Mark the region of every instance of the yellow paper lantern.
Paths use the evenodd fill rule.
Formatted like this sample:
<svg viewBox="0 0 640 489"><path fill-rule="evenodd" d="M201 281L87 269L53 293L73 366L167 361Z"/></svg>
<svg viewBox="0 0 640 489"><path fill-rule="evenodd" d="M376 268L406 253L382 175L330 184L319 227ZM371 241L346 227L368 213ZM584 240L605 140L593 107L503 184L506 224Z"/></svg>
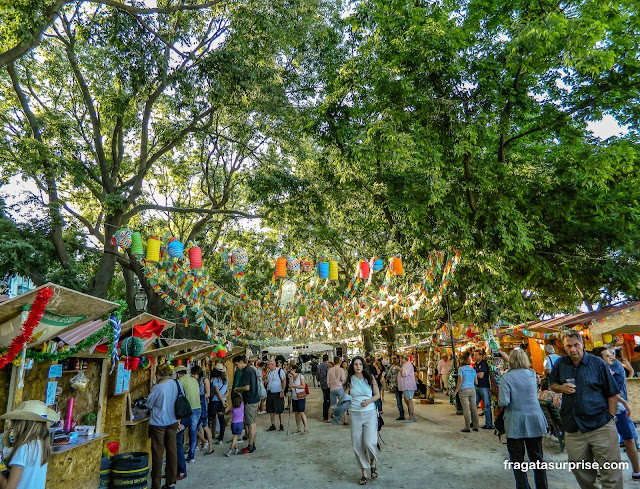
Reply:
<svg viewBox="0 0 640 489"><path fill-rule="evenodd" d="M338 280L338 262L334 260L330 260L332 261L329 261L329 280Z"/></svg>
<svg viewBox="0 0 640 489"><path fill-rule="evenodd" d="M161 246L160 240L156 237L151 236L147 243L147 247L146 262L158 262L160 258L160 244Z"/></svg>
<svg viewBox="0 0 640 489"><path fill-rule="evenodd" d="M393 258L392 259L392 271L394 275L403 275L403 271L402 262L401 258L397 257Z"/></svg>
<svg viewBox="0 0 640 489"><path fill-rule="evenodd" d="M602 335L603 342L608 344L612 343L613 339L612 335L607 333L606 333Z"/></svg>

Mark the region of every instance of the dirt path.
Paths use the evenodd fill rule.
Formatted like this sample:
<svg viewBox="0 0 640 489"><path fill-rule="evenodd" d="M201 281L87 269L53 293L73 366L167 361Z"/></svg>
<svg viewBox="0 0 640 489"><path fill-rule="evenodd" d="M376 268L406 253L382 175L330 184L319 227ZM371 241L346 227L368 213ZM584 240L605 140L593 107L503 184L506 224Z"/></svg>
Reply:
<svg viewBox="0 0 640 489"><path fill-rule="evenodd" d="M433 405L417 405L418 423L405 424L394 419L398 416L394 398L388 394L384 403L385 419L382 435L385 442L379 455L379 478L368 485L379 488L508 489L515 487L512 472L503 468L507 451L490 430L462 434L463 416L456 416L453 408L442 394L438 394L437 404ZM349 427L326 424L321 421L321 390L313 387L307 401L310 435L286 435L286 432L265 432L269 425L269 415L258 415L257 451L252 454L224 457L229 444L215 445L215 453L205 457L201 451L196 453L196 463L187 465L188 477L178 483L177 489L230 488L274 489L315 488L313 489L356 487L360 475L351 446ZM549 487L556 489L573 489L578 486L570 471L556 470L548 473ZM548 439L544 446L546 461L566 461L566 453L559 453L558 443ZM295 421L292 414L290 431L295 430ZM630 479L630 471L626 471L625 480ZM531 473L529 482L533 487L533 477Z"/></svg>

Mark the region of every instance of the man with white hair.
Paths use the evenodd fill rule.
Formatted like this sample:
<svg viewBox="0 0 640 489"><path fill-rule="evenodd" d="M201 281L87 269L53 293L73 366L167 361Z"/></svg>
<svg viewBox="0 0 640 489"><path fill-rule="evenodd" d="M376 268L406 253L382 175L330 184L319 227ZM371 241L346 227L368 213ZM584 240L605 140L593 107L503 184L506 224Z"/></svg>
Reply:
<svg viewBox="0 0 640 489"><path fill-rule="evenodd" d="M543 362L543 366L545 377L548 377L553 367L557 361L561 357L555 353L555 349L553 345L547 344L544 348L547 355Z"/></svg>

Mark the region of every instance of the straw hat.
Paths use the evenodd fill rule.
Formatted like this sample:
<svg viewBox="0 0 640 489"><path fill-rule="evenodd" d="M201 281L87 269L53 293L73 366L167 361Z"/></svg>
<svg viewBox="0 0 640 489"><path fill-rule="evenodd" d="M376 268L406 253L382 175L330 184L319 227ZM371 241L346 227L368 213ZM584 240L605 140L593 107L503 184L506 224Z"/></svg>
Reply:
<svg viewBox="0 0 640 489"><path fill-rule="evenodd" d="M37 400L29 400L27 401L23 401L18 404L15 410L8 412L0 417L0 419L19 420L26 420L44 422L54 422L59 421L60 417L56 412L46 406L44 402Z"/></svg>
<svg viewBox="0 0 640 489"><path fill-rule="evenodd" d="M175 368L174 371L175 374L183 373L187 373L187 367L185 366L179 366Z"/></svg>
<svg viewBox="0 0 640 489"><path fill-rule="evenodd" d="M221 363L216 363L215 368L214 366L215 370L217 370L222 372L226 372L226 367Z"/></svg>

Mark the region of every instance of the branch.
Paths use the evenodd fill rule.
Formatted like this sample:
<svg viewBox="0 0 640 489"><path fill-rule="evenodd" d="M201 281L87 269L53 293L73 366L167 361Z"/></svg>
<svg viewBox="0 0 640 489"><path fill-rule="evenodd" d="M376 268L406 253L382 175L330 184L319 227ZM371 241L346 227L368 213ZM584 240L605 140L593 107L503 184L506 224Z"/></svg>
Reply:
<svg viewBox="0 0 640 489"><path fill-rule="evenodd" d="M93 225L84 217L73 210L64 202L63 208L84 225L91 233L94 236L102 243L104 243L105 239L103 234L99 232L98 227Z"/></svg>
<svg viewBox="0 0 640 489"><path fill-rule="evenodd" d="M119 10L135 14L149 15L152 14L168 14L183 11L198 10L214 6L222 2L222 0L214 0L200 4L190 5L177 5L169 7L143 8L124 4L115 0L84 0L88 3L100 4L113 7Z"/></svg>
<svg viewBox="0 0 640 489"><path fill-rule="evenodd" d="M241 211L220 209L212 209L193 207L186 207L164 206L153 204L141 204L136 206L130 211L123 216L123 221L125 222L140 212L147 210L155 210L165 212L187 213L204 214L222 214L245 218L248 219L260 219L266 217L264 214L249 214Z"/></svg>

